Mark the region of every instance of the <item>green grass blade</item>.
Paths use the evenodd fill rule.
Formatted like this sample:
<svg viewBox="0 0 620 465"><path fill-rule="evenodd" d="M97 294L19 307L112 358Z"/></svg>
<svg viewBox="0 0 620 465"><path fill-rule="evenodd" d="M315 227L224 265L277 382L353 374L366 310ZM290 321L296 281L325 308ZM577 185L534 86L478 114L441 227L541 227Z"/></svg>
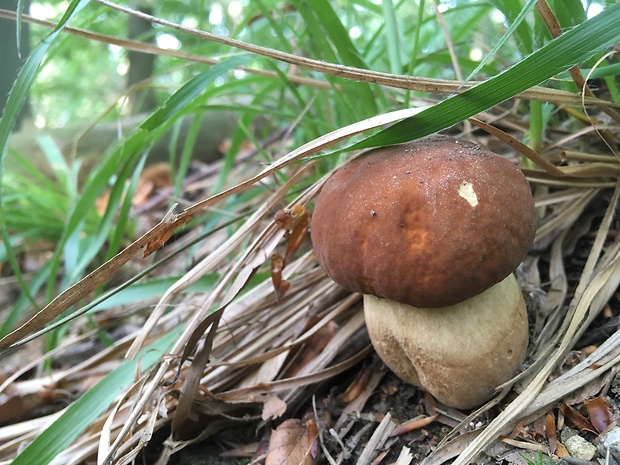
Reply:
<svg viewBox="0 0 620 465"><path fill-rule="evenodd" d="M250 55L240 55L221 62L213 66L208 70L198 75L189 81L167 100L164 107L158 110L139 127L145 130L150 131L158 127L165 121L171 118L183 110L187 105L191 104L196 97L202 93L213 80L232 69L245 65L256 58Z"/></svg>
<svg viewBox="0 0 620 465"><path fill-rule="evenodd" d="M66 24L90 1L86 0L74 0L68 7L65 13L53 31L37 46L20 71L6 103L0 122L0 234L6 247L6 256L22 291L35 308L34 298L29 293L27 284L23 278L18 261L9 245L10 240L5 221L5 211L2 193L3 163L6 154L8 139L26 99L31 86L35 79L41 64L48 50Z"/></svg>
<svg viewBox="0 0 620 465"><path fill-rule="evenodd" d="M130 217L133 199L137 188L140 177L146 163L146 154L140 158L135 169L133 169L133 164L126 165L114 186L111 192L109 199L108 207L101 221L100 231L98 239L97 249L101 248L104 244L109 236L108 251L105 258L106 261L112 258L121 248L123 238L127 237L129 231L131 231L131 219ZM130 179L128 187L126 185L126 179Z"/></svg>
<svg viewBox="0 0 620 465"><path fill-rule="evenodd" d="M581 0L551 0L549 3L561 26L564 29L570 28L582 22L586 19L586 13Z"/></svg>
<svg viewBox="0 0 620 465"><path fill-rule="evenodd" d="M27 298L26 293L22 292L6 315L0 326L0 339L4 337L12 331L13 331L22 318L25 311L31 306L31 302ZM27 289L29 295L35 295L44 285L48 279L50 268L50 263L48 262L41 267L30 280ZM35 307L36 311L41 310L37 307Z"/></svg>
<svg viewBox="0 0 620 465"><path fill-rule="evenodd" d="M126 361L107 375L96 385L84 394L70 406L66 410L55 422L36 438L11 464L16 465L47 465L61 452L83 433L86 428L113 403L119 393L133 381L138 368L145 370L157 362L162 355L169 347L183 327L179 326L151 345L144 348L136 359Z"/></svg>
<svg viewBox="0 0 620 465"><path fill-rule="evenodd" d="M520 12L514 21L510 23L508 28L489 53L482 59L478 65L465 80L465 82L469 82L488 62L492 58L493 58L498 51L519 26L524 22L527 16L535 7L537 0L530 0Z"/></svg>
<svg viewBox="0 0 620 465"><path fill-rule="evenodd" d="M74 186L70 186L70 169L58 146L52 137L48 133L37 137L36 141L44 156L47 162L50 166L54 175L60 184L66 191L75 194Z"/></svg>
<svg viewBox="0 0 620 465"><path fill-rule="evenodd" d="M532 30L530 26L527 22L518 20L522 13L523 9L520 0L490 0L490 3L498 9L506 18L510 24L517 23L516 30L517 41L520 46L519 48L525 53L530 53L534 50L534 46Z"/></svg>
<svg viewBox="0 0 620 465"><path fill-rule="evenodd" d="M276 8L273 12L271 6L266 4L263 0L254 0L252 6L256 7L262 16L261 20L256 21L257 23L261 22L267 22L270 30L277 36L277 44L271 45L278 47L282 50L290 53L294 52L291 41L286 36L284 32L288 27L288 24L286 18L286 14L282 12L280 8ZM254 26L247 24L250 21L246 21L244 25L249 28Z"/></svg>
<svg viewBox="0 0 620 465"><path fill-rule="evenodd" d="M330 3L325 0L314 0L310 2L306 0L294 0L293 3L303 18L305 23L313 26L306 31L310 38L305 41L312 44L312 52L315 58L335 63L339 63L364 69L368 69L368 65L363 60L352 42L346 29ZM340 81L326 75L326 79L334 85L339 84L342 88L342 92L338 93L333 97L340 99L341 103L334 105L336 110L343 110L344 117L342 121L350 122L355 117L368 117L377 113L378 109L376 101L379 97L374 94L369 84L361 82Z"/></svg>
<svg viewBox="0 0 620 465"><path fill-rule="evenodd" d="M394 7L391 0L384 0L382 3L383 11L383 15L385 22L385 30L387 38L387 47L390 65L390 69L393 74L399 74L403 71L401 62L400 47L400 43L396 18Z"/></svg>
<svg viewBox="0 0 620 465"><path fill-rule="evenodd" d="M16 35L17 51L20 56L21 54L21 38L23 18L23 13L25 0L18 0L17 3L16 14L17 12L16 25Z"/></svg>
<svg viewBox="0 0 620 465"><path fill-rule="evenodd" d="M574 65L588 59L596 53L604 50L620 40L620 4L616 4L553 40L512 67L492 78L460 94L454 95L411 118L409 118L354 145L349 149L359 149L401 143L438 132L506 100L564 71Z"/></svg>
<svg viewBox="0 0 620 465"><path fill-rule="evenodd" d="M418 55L421 49L420 36L421 31L424 20L425 0L419 0L416 18L416 26L413 35L413 44L411 49L411 53L406 74L409 75L413 75L415 69L418 61ZM411 91L407 89L404 100L406 106L410 99L411 95Z"/></svg>
<svg viewBox="0 0 620 465"><path fill-rule="evenodd" d="M93 313L124 305L133 304L147 300L160 297L176 282L183 277L180 276L174 276L163 278L155 278L139 283L135 283L91 308L88 313ZM183 293L196 292L200 292L205 293L211 290L219 277L218 273L211 273L203 276L196 282L187 288Z"/></svg>
<svg viewBox="0 0 620 465"><path fill-rule="evenodd" d="M326 37L333 45L337 53L340 58L340 62L347 65L367 69L368 66L361 57L351 40L348 33L337 14L330 3L326 0L314 0L311 2L302 1L298 3L310 4L318 22L317 26L321 28Z"/></svg>
<svg viewBox="0 0 620 465"><path fill-rule="evenodd" d="M6 152L6 148L9 135L15 123L25 101L30 88L37 74L39 68L49 48L57 37L60 32L67 24L89 1L87 0L75 0L68 6L67 10L53 31L37 46L20 71L9 96L0 122L0 180L2 176L2 160Z"/></svg>
<svg viewBox="0 0 620 465"><path fill-rule="evenodd" d="M52 269L47 287L48 300L51 300L57 289L58 270L61 264L61 259L65 250L65 244L83 224L86 220L93 217L95 204L98 198L105 189L111 176L117 172L119 166L132 163L136 155L149 145L149 134L145 131L138 131L119 148L111 153L100 166L93 170L84 184L84 188L80 195L71 206L67 215L63 231L58 241L55 253L51 259L52 263ZM78 275L71 274L71 279L79 279ZM65 280L65 287L73 283Z"/></svg>

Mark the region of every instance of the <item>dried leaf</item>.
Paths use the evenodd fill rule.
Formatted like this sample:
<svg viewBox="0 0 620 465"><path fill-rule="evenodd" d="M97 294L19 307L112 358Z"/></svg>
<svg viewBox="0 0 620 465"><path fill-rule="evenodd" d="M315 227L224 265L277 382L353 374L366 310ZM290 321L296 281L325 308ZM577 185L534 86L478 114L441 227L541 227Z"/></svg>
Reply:
<svg viewBox="0 0 620 465"><path fill-rule="evenodd" d="M305 423L298 419L290 419L283 422L276 430L272 430L269 447L265 462L265 465L313 465L318 463L318 453L317 442L318 432L316 428L316 424L311 420Z"/></svg>
<svg viewBox="0 0 620 465"><path fill-rule="evenodd" d="M579 430L584 431L584 430L594 432L594 428L592 424L578 411L573 407L566 404L562 404L560 408L564 414Z"/></svg>
<svg viewBox="0 0 620 465"><path fill-rule="evenodd" d="M263 406L262 414L261 416L263 420L275 419L281 416L285 413L287 408L287 404L277 396L274 395L269 397Z"/></svg>
<svg viewBox="0 0 620 465"><path fill-rule="evenodd" d="M346 389L342 396L341 400L345 403L349 403L353 401L358 398L365 389L367 385L370 378L371 370L369 366L365 365L357 374L356 376Z"/></svg>
<svg viewBox="0 0 620 465"><path fill-rule="evenodd" d="M547 438L549 446L549 451L552 455L556 451L558 442L557 439L557 431L556 427L555 418L552 412L548 412L545 418L545 422Z"/></svg>
<svg viewBox="0 0 620 465"><path fill-rule="evenodd" d="M276 212L274 216L274 221L277 226L282 229L287 231L291 229L290 226L294 219L293 213L292 209L281 209Z"/></svg>
<svg viewBox="0 0 620 465"><path fill-rule="evenodd" d="M287 247L284 258L284 265L290 263L298 249L299 249L307 235L309 224L309 218L307 210L301 205L297 205L291 210L294 217L292 229L288 237Z"/></svg>
<svg viewBox="0 0 620 465"><path fill-rule="evenodd" d="M555 453L556 456L561 457L570 457L570 454L566 448L562 443L558 443L557 446Z"/></svg>
<svg viewBox="0 0 620 465"><path fill-rule="evenodd" d="M271 260L271 277L274 288L278 297L282 297L290 287L290 283L282 277L282 273L284 266L284 259L277 253L272 255Z"/></svg>
<svg viewBox="0 0 620 465"><path fill-rule="evenodd" d="M172 186L171 168L169 163L156 163L145 168L141 174L137 184L136 190L133 196L132 203L135 207L143 204L158 190Z"/></svg>
<svg viewBox="0 0 620 465"><path fill-rule="evenodd" d="M293 377L301 371L313 360L320 355L325 348L332 340L340 328L337 323L333 321L329 321L326 325L321 328L307 340L307 342L301 348L296 358L286 371L283 377L286 378Z"/></svg>
<svg viewBox="0 0 620 465"><path fill-rule="evenodd" d="M599 396L589 400L585 400L585 404L591 423L598 432L601 433L607 429L611 423L611 412L608 403L604 397Z"/></svg>

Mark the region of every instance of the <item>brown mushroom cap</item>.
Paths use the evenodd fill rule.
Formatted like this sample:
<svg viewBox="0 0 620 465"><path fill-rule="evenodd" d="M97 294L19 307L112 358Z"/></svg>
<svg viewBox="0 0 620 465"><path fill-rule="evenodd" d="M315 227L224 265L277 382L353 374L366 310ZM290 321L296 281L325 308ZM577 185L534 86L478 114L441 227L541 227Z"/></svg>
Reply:
<svg viewBox="0 0 620 465"><path fill-rule="evenodd" d="M524 176L510 161L475 144L443 136L433 136L410 143L372 150L363 154L339 169L324 185L316 201L312 224L311 237L318 261L332 279L348 290L382 297L418 307L441 307L451 305L478 294L508 276L521 262L532 242L535 231L536 216L530 188Z"/></svg>

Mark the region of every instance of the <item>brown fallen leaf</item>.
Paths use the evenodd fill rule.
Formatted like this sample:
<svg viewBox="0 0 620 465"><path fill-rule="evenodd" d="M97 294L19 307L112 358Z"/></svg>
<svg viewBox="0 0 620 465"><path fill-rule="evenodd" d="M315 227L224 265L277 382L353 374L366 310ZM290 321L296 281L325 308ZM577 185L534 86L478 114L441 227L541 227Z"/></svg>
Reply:
<svg viewBox="0 0 620 465"><path fill-rule="evenodd" d="M573 423L580 431L589 431L594 433L595 429L591 423L577 410L573 407L566 404L563 404L559 407L567 419Z"/></svg>
<svg viewBox="0 0 620 465"><path fill-rule="evenodd" d="M556 452L555 450L555 455L559 457L570 457L570 455L568 451L565 446L561 443L558 442L557 445Z"/></svg>
<svg viewBox="0 0 620 465"><path fill-rule="evenodd" d="M271 274L272 282L278 298L282 297L290 287L290 282L286 281L282 276L282 273L284 266L283 258L278 254L276 253L271 256Z"/></svg>
<svg viewBox="0 0 620 465"><path fill-rule="evenodd" d="M317 442L318 432L316 425L313 420L309 420L304 423L298 419L288 419L281 424L271 433L269 446L265 462L265 465L314 465L318 463L318 446Z"/></svg>
<svg viewBox="0 0 620 465"><path fill-rule="evenodd" d="M264 404L261 416L263 420L275 419L281 416L285 413L287 408L287 404L276 395L271 395Z"/></svg>
<svg viewBox="0 0 620 465"><path fill-rule="evenodd" d="M554 414L548 411L545 417L546 429L547 438L549 446L549 451L552 455L556 451L558 443L556 423Z"/></svg>
<svg viewBox="0 0 620 465"><path fill-rule="evenodd" d="M138 206L143 204L157 191L172 186L172 182L171 167L169 163L156 163L146 167L140 175L132 201L133 206Z"/></svg>
<svg viewBox="0 0 620 465"><path fill-rule="evenodd" d="M600 396L591 399L586 399L585 404L591 424L600 433L607 430L612 421L610 408L608 403L604 397Z"/></svg>

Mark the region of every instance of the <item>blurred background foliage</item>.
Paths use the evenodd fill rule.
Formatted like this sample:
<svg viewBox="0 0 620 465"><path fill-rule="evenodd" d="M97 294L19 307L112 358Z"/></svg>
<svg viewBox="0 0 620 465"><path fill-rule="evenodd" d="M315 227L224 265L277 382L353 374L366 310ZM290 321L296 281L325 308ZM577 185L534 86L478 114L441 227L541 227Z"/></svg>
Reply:
<svg viewBox="0 0 620 465"><path fill-rule="evenodd" d="M325 31L327 26L317 12L304 6L306 2L281 3L269 1L234 0L229 2L171 1L133 3L134 7L180 24L252 43L329 61L381 71L449 79L457 79L446 42L446 36L438 30L434 2L426 1L420 7L410 2L396 3L388 13L379 1L330 2L353 46L350 54L343 53L333 42L335 31ZM36 126L62 127L90 119L121 103L126 90L131 54L119 47L67 34L55 47L47 58L31 91L31 103ZM521 10L520 1L491 1L451 0L436 2L451 36L462 75L467 77L504 32L509 21L513 21ZM543 44L549 37L539 21L532 20L522 24L494 59L489 61L475 78L480 79L496 74ZM136 40L153 43L163 48L187 52L207 57L220 57L235 52L221 45L155 25L134 36ZM183 62L174 57L156 56L154 62L152 78L146 84L155 94L155 105L161 105L174 90L205 66ZM129 37L130 17L91 2L72 25L115 37ZM555 10L563 27L571 27L604 7L603 1L569 1L549 2L560 4ZM66 8L67 2L32 2L31 11L35 17L58 20ZM36 43L50 33L48 28L31 26L31 42ZM273 83L267 80L257 84L263 93ZM248 77L238 71L233 78L240 80ZM274 64L258 63L257 67L272 68ZM235 94L241 94L245 89L235 86ZM300 93L309 90L316 95L316 89L299 89ZM128 108L118 105L118 111L127 112ZM278 109L277 100L272 98L271 105ZM221 85L226 78L222 77L214 85ZM368 111L364 111L358 118L368 117ZM385 34L389 23L392 30ZM281 70L288 66L278 65Z"/></svg>

